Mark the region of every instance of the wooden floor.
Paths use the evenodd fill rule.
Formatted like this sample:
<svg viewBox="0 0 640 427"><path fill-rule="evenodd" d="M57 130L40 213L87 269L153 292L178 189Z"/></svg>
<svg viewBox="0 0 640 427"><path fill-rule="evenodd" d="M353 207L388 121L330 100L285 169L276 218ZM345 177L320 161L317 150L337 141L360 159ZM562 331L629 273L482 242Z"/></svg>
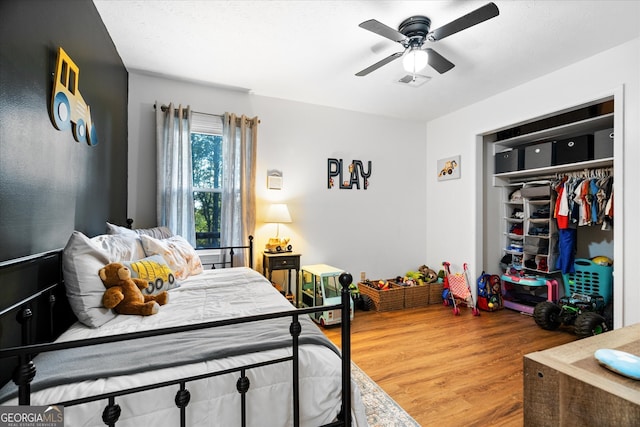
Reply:
<svg viewBox="0 0 640 427"><path fill-rule="evenodd" d="M507 309L494 312L482 312L480 317L473 317L470 309L462 308L461 316L453 316L451 309L440 305L431 305L424 308L386 312L368 312L356 311L352 326L352 360L380 386L422 426L523 426L523 355L545 349L576 340L571 330L546 331L537 326L532 317ZM340 345L340 329L328 328L324 332L335 344Z"/></svg>

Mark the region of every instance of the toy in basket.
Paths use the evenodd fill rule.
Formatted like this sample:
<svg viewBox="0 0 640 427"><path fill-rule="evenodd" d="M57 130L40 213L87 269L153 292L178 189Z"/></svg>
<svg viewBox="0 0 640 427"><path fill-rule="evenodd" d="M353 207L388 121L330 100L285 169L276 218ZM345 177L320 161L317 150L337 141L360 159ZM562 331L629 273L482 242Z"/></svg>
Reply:
<svg viewBox="0 0 640 427"><path fill-rule="evenodd" d="M445 274L445 283L443 293L443 304L447 306L451 305L453 309L453 315L460 315L459 305L463 304L471 308L474 316L479 316L480 314L473 297L469 284L467 263L463 264L464 273L451 274L450 269L450 263L444 261L443 263Z"/></svg>

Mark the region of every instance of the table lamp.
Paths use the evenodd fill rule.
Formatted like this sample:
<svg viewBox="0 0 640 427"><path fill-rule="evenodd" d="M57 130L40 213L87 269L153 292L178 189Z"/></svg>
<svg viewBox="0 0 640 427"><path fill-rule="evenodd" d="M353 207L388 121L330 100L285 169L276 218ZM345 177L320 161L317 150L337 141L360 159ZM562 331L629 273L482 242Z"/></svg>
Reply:
<svg viewBox="0 0 640 427"><path fill-rule="evenodd" d="M288 208L286 204L271 204L268 209L264 221L267 223L277 223L277 232L275 238L270 238L266 246L266 251L271 252L289 252L293 249L289 242L290 238L279 238L279 227L280 223L291 223L292 221Z"/></svg>

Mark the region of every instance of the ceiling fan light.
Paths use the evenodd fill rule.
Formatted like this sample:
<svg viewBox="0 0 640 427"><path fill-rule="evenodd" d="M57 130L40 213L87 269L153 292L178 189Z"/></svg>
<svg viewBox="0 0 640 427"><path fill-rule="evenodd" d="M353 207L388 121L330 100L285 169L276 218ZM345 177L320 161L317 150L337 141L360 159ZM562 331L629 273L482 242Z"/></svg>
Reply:
<svg viewBox="0 0 640 427"><path fill-rule="evenodd" d="M412 49L403 56L403 66L406 72L414 73L423 69L427 66L428 62L428 54L425 50L417 49Z"/></svg>

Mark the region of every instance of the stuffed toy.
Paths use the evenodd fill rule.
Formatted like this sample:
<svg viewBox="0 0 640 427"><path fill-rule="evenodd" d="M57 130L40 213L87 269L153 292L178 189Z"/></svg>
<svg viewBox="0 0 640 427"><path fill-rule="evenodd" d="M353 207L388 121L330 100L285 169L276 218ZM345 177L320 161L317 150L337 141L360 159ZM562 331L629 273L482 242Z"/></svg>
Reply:
<svg viewBox="0 0 640 427"><path fill-rule="evenodd" d="M419 267L419 271L424 277L425 284L426 283L431 283L436 282L438 278L438 274L432 269L431 269L425 265L423 265Z"/></svg>
<svg viewBox="0 0 640 427"><path fill-rule="evenodd" d="M99 276L107 289L104 293L102 301L104 306L109 309L113 309L119 314L142 315L146 316L156 314L159 310L159 306L168 303L168 293L164 291L156 295L144 295L140 290L148 287L148 283L144 280L131 277L131 271L125 266L119 263L111 263L99 270Z"/></svg>

